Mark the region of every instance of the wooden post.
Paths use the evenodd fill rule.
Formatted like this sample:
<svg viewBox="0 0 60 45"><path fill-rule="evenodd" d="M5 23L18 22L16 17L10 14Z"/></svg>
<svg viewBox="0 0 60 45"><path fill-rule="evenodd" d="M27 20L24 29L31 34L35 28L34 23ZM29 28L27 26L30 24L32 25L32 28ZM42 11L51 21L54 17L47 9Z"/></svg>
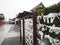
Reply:
<svg viewBox="0 0 60 45"><path fill-rule="evenodd" d="M34 13L33 20L33 45L37 45L37 14Z"/></svg>
<svg viewBox="0 0 60 45"><path fill-rule="evenodd" d="M25 45L25 22L23 18L23 45Z"/></svg>
<svg viewBox="0 0 60 45"><path fill-rule="evenodd" d="M21 34L22 36L21 31L21 19L20 21L20 42L22 42L22 37Z"/></svg>

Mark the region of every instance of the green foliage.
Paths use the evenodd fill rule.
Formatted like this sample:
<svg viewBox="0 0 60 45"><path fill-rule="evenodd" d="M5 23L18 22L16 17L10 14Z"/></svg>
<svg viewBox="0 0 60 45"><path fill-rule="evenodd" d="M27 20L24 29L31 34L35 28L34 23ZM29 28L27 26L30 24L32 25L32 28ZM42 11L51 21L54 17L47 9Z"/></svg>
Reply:
<svg viewBox="0 0 60 45"><path fill-rule="evenodd" d="M43 27L48 29L44 31L43 32L42 30L42 26L40 29L40 32L41 30L45 36L46 35L50 35L52 38L56 38L60 40L60 33L56 34L55 34L54 30L52 33L50 32L49 31L50 28L48 28L45 26Z"/></svg>
<svg viewBox="0 0 60 45"><path fill-rule="evenodd" d="M49 34L49 28L46 29L48 30L42 31L42 32L47 35Z"/></svg>
<svg viewBox="0 0 60 45"><path fill-rule="evenodd" d="M43 24L44 23L43 16L42 16L40 20L40 23Z"/></svg>
<svg viewBox="0 0 60 45"><path fill-rule="evenodd" d="M56 16L53 22L54 25L55 23L55 26L60 27L60 21Z"/></svg>
<svg viewBox="0 0 60 45"><path fill-rule="evenodd" d="M56 38L56 35L54 31L51 33L49 33L50 36L54 38Z"/></svg>
<svg viewBox="0 0 60 45"><path fill-rule="evenodd" d="M50 13L56 13L60 12L60 2L57 4L55 4L49 7L45 8L41 10L38 10L37 12L40 16L42 12L45 16L46 15Z"/></svg>
<svg viewBox="0 0 60 45"><path fill-rule="evenodd" d="M38 15L41 15L41 13L44 13L45 8L37 10Z"/></svg>
<svg viewBox="0 0 60 45"><path fill-rule="evenodd" d="M60 33L55 36L60 40Z"/></svg>

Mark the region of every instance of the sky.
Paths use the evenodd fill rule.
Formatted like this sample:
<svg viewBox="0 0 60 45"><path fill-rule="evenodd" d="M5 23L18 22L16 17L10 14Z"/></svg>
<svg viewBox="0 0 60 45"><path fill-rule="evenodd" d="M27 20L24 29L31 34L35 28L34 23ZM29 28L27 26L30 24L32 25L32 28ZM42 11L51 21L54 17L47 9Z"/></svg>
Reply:
<svg viewBox="0 0 60 45"><path fill-rule="evenodd" d="M6 20L12 18L16 17L19 12L28 11L29 11L34 7L42 2L43 3L45 7L52 6L50 5L57 4L59 1L60 3L60 0L0 0L0 13L3 13L6 19Z"/></svg>

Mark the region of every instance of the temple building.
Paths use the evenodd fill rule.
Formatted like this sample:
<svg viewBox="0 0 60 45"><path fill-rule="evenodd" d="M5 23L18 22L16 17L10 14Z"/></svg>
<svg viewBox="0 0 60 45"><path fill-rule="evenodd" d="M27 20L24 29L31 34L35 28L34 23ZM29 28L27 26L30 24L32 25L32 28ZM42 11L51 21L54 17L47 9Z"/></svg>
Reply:
<svg viewBox="0 0 60 45"><path fill-rule="evenodd" d="M33 11L33 12L41 9L45 8L45 7L42 2L41 3L34 7L31 11Z"/></svg>

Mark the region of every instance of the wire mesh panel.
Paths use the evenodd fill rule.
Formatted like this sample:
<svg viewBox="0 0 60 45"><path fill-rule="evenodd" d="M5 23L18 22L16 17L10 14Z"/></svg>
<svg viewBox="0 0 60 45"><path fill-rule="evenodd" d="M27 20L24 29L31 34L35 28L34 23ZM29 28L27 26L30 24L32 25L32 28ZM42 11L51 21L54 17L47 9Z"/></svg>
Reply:
<svg viewBox="0 0 60 45"><path fill-rule="evenodd" d="M33 21L32 20L34 19L26 19L25 22L25 41L26 45L33 45Z"/></svg>

